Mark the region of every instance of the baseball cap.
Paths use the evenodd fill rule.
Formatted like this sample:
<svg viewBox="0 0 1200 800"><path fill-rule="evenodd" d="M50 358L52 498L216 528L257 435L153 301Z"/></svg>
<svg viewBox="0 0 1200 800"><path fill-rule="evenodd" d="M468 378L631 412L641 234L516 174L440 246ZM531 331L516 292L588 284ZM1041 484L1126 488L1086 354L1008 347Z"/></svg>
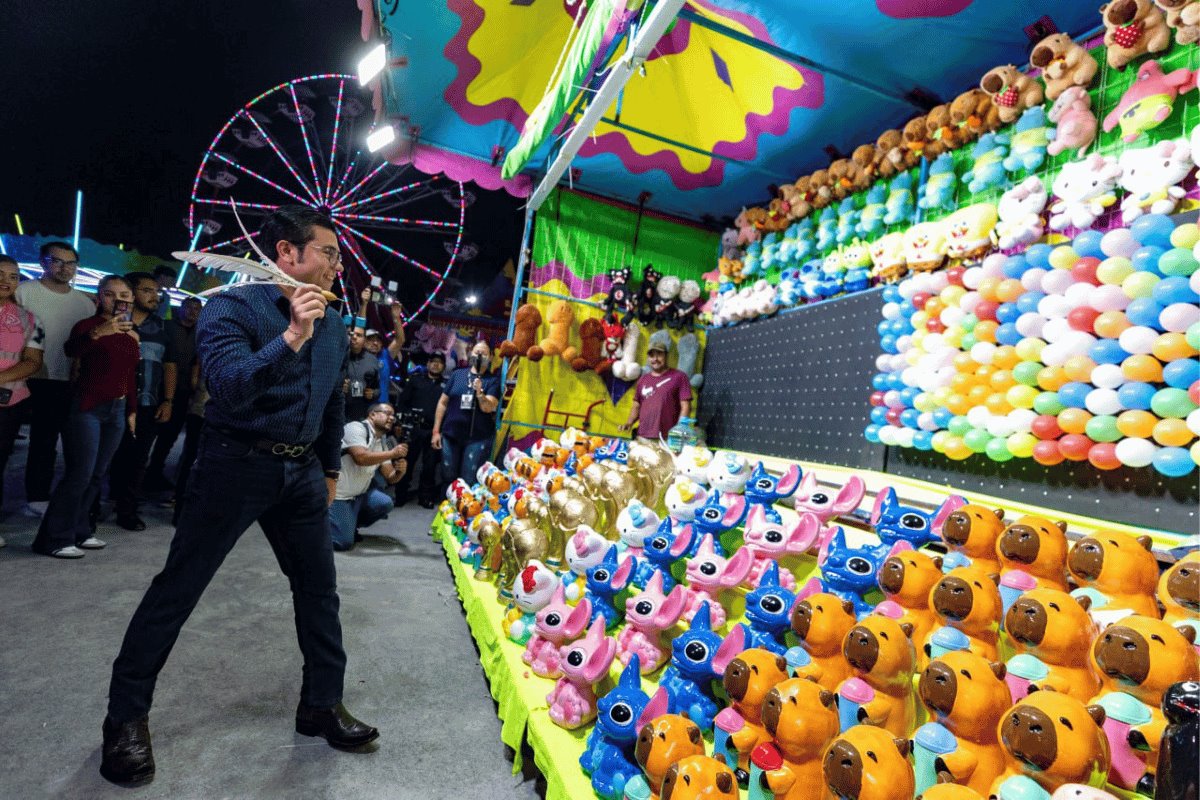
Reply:
<svg viewBox="0 0 1200 800"><path fill-rule="evenodd" d="M440 352L435 352L428 355L427 361L434 360L436 359L445 363L445 355Z"/></svg>
<svg viewBox="0 0 1200 800"><path fill-rule="evenodd" d="M381 334L377 330L373 329L366 329L364 337L365 338L377 337L381 339L383 338Z"/></svg>

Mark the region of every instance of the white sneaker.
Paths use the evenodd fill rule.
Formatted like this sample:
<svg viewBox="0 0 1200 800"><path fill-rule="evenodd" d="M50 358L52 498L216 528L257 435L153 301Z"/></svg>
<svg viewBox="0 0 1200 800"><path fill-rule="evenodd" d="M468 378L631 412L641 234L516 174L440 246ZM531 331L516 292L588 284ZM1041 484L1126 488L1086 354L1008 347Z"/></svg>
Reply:
<svg viewBox="0 0 1200 800"><path fill-rule="evenodd" d="M34 517L43 517L48 507L48 501L35 501L24 504L22 511L27 515Z"/></svg>
<svg viewBox="0 0 1200 800"><path fill-rule="evenodd" d="M84 557L84 551L75 546L68 546L54 550L51 554L54 558L70 559L76 559Z"/></svg>
<svg viewBox="0 0 1200 800"><path fill-rule="evenodd" d="M77 545L80 548L88 550L98 550L106 547L106 542L94 536L92 536Z"/></svg>

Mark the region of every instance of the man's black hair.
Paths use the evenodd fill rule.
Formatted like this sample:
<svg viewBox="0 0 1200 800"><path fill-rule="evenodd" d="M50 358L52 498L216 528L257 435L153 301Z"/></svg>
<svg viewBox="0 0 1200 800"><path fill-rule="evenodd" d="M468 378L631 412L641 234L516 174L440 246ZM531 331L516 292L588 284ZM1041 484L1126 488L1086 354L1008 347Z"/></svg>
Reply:
<svg viewBox="0 0 1200 800"><path fill-rule="evenodd" d="M156 278L163 276L169 276L173 279L177 277L177 271L168 265L160 264L154 268L152 275Z"/></svg>
<svg viewBox="0 0 1200 800"><path fill-rule="evenodd" d="M289 205L280 207L268 215L258 233L257 242L264 253L273 260L277 257L277 244L281 241L288 241L300 248L315 238L313 227L318 226L334 231L334 224L328 216L311 207L299 205Z"/></svg>
<svg viewBox="0 0 1200 800"><path fill-rule="evenodd" d="M17 260L13 257L6 254L0 254L0 263L10 263L19 266Z"/></svg>
<svg viewBox="0 0 1200 800"><path fill-rule="evenodd" d="M77 261L79 257L78 251L69 243L60 241L52 241L42 244L39 250L39 261L51 255L51 249L61 249L69 251L73 254Z"/></svg>
<svg viewBox="0 0 1200 800"><path fill-rule="evenodd" d="M134 287L127 276L112 274L108 274L99 279L97 286L97 294L102 291L107 284L116 281L120 281L126 284L132 291Z"/></svg>
<svg viewBox="0 0 1200 800"><path fill-rule="evenodd" d="M384 402L372 404L368 409L368 415L372 414L378 411L383 409L385 407L394 409L390 403Z"/></svg>
<svg viewBox="0 0 1200 800"><path fill-rule="evenodd" d="M444 354L440 352L435 352L428 355L426 362L427 363L432 360L436 359L442 361L444 365L446 362L446 358Z"/></svg>
<svg viewBox="0 0 1200 800"><path fill-rule="evenodd" d="M125 273L124 277L127 282L135 292L141 283L146 281L153 282L157 286L157 279L153 273L141 271Z"/></svg>

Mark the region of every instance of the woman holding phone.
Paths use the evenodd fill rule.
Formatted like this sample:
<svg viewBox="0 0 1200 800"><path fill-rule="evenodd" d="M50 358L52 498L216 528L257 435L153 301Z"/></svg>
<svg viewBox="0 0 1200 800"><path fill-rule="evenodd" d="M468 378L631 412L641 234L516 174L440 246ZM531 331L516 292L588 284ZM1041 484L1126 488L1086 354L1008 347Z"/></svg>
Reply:
<svg viewBox="0 0 1200 800"><path fill-rule="evenodd" d="M469 366L455 370L445 384L436 410L431 442L432 448L442 451L443 478L449 482L459 477L471 484L477 482L477 470L490 455L496 432L495 415L502 389L499 376L490 373L491 351L488 342L481 340L471 350Z"/></svg>
<svg viewBox="0 0 1200 800"><path fill-rule="evenodd" d="M37 553L67 559L82 558L85 550L104 548L106 543L93 536L88 514L99 493L101 479L106 472L127 425L134 427L136 414L136 370L140 357L139 341L132 322L133 290L122 276L109 275L102 279L97 289L98 305L97 314L76 324L63 348L67 356L78 361L78 377L73 388L70 414L64 430L65 471L53 493L32 548Z"/></svg>

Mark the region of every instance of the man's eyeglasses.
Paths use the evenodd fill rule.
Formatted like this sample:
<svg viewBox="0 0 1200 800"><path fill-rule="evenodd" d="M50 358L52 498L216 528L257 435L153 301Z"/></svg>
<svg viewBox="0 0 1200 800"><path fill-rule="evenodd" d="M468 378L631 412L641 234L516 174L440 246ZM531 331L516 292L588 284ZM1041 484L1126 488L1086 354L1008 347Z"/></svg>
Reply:
<svg viewBox="0 0 1200 800"><path fill-rule="evenodd" d="M321 253L325 258L328 263L332 266L336 266L342 261L342 254L337 248L330 246L318 247L314 246L314 249ZM302 245L292 242L302 248L311 243Z"/></svg>
<svg viewBox="0 0 1200 800"><path fill-rule="evenodd" d="M78 260L73 260L67 261L56 257L48 256L45 260L46 266L53 268L56 268L62 266L67 266L72 268L76 268L80 265Z"/></svg>

